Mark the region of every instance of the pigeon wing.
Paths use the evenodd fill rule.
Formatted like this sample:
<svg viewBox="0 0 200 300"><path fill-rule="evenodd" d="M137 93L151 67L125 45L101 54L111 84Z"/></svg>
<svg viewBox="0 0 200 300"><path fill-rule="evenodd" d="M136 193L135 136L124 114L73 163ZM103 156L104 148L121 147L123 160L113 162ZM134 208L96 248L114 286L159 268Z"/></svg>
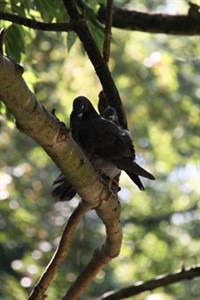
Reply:
<svg viewBox="0 0 200 300"><path fill-rule="evenodd" d="M126 135L126 133L115 124L100 117L86 122L83 122L79 128L79 132L78 137L81 143L86 150L86 151L94 153L105 159L109 161L116 161L121 159L124 157L128 158L129 156L133 160L135 156L134 149L130 140L128 144L126 139L130 139Z"/></svg>

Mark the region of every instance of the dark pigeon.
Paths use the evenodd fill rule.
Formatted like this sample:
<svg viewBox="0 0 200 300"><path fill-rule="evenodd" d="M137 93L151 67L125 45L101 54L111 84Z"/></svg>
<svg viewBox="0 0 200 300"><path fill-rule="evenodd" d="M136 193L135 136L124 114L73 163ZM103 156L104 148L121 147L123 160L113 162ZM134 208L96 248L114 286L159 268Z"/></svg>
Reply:
<svg viewBox="0 0 200 300"><path fill-rule="evenodd" d="M153 175L142 168L134 161L135 157L135 152L130 135L129 131L122 128L119 124L115 108L108 107L104 112L103 118L97 113L90 102L86 97L80 96L75 99L73 105L73 110L70 116L70 125L73 139L77 142L94 167L95 171L105 179L112 181L111 189L116 193L121 189L118 187L121 170L124 170L132 180L139 188L140 190L144 190L144 187L138 175L151 179L154 179ZM63 174L60 174L53 184L52 196L59 199L61 201L69 201L75 196L76 192L72 186L67 181ZM119 147L123 153L123 155L119 153Z"/></svg>
<svg viewBox="0 0 200 300"><path fill-rule="evenodd" d="M70 201L76 194L76 192L72 185L70 184L62 173L59 174L59 175L53 183L52 190L51 194L53 198L57 198L60 201Z"/></svg>
<svg viewBox="0 0 200 300"><path fill-rule="evenodd" d="M114 191L119 191L118 183L118 179L117 179L121 172L113 163L96 154L97 153L92 153L88 152L79 139L79 132L81 124L81 118L77 115L76 111L72 110L72 112L70 116L70 124L72 132L72 136L75 141L79 144L79 146L83 151L89 160L92 164L97 174L101 175L105 180L113 180L113 186ZM87 98L82 96L78 96L74 101L78 98L80 102L84 102ZM110 113L106 115L103 117L105 118L109 117ZM107 111L108 107L106 110Z"/></svg>
<svg viewBox="0 0 200 300"><path fill-rule="evenodd" d="M104 118L111 121L119 126L120 126L117 114L115 108L114 108L110 106L106 108L103 114L103 118Z"/></svg>
<svg viewBox="0 0 200 300"><path fill-rule="evenodd" d="M117 114L115 108L109 106L104 112L103 117L108 120L112 121L114 123L122 129L123 129L126 134L131 138L131 136L130 132L126 129L124 129L120 126ZM127 173L134 183L138 186L140 190L145 190L145 189L138 175L128 172Z"/></svg>
<svg viewBox="0 0 200 300"><path fill-rule="evenodd" d="M138 165L135 161L135 152L130 135L129 131L124 129L115 122L111 121L100 116L96 111L89 100L85 97L77 97L73 103L73 110L72 114L79 118L80 120L76 133L78 142L88 155L92 157L96 156L102 159L119 170L124 170L132 180L139 188L139 189L144 190L144 188L139 176L145 177L149 179L154 180L154 176L148 172Z"/></svg>
<svg viewBox="0 0 200 300"><path fill-rule="evenodd" d="M73 110L70 116L70 123L71 133L73 138L85 154L92 164L97 174L101 175L103 179L108 181L112 180L111 184L111 188L114 193L116 193L120 190L119 185L119 176L121 172L118 168L111 163L102 158L97 155L91 155L84 149L79 141L78 136L79 125L81 124L81 120ZM70 184L61 172L53 183L52 188L51 194L53 198L57 198L60 201L70 201L76 194L76 192L72 185ZM78 98L83 100L88 98L80 96ZM65 124L61 122L62 127ZM54 112L53 115L56 117Z"/></svg>

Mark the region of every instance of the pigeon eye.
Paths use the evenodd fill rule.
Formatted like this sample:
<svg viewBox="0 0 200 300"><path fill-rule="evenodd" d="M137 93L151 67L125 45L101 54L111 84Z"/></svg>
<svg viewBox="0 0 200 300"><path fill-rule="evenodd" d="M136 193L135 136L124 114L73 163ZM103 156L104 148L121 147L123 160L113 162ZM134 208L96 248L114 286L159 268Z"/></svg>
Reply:
<svg viewBox="0 0 200 300"><path fill-rule="evenodd" d="M84 103L83 105L82 103L81 110L83 111L85 107Z"/></svg>

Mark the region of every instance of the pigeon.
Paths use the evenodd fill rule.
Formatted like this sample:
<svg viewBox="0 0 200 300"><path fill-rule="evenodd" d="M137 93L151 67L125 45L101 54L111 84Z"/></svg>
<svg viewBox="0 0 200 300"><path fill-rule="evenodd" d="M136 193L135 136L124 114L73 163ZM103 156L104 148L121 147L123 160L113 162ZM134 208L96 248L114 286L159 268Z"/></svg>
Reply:
<svg viewBox="0 0 200 300"><path fill-rule="evenodd" d="M121 171L112 164L112 163L97 155L98 154L88 152L87 150L80 141L79 138L79 129L81 125L81 118L77 115L75 111L73 110L70 116L70 125L73 139L74 139L85 154L88 159L92 164L96 172L100 175L105 179L112 179L117 176L120 172ZM74 100L78 99L83 102L88 98L81 96L79 96Z"/></svg>
<svg viewBox="0 0 200 300"><path fill-rule="evenodd" d="M104 112L103 117L109 120L118 125L122 130L121 124L120 126L118 118L115 108L109 106ZM138 186L140 190L145 190L145 189L138 175L131 173L127 172L127 173L134 183ZM124 132L131 138L131 134L130 134L129 130L125 129L124 128ZM136 162L135 164L137 165Z"/></svg>
<svg viewBox="0 0 200 300"><path fill-rule="evenodd" d="M153 180L155 179L154 176L140 166L135 161L135 151L129 131L123 128L116 122L101 117L94 108L91 102L85 97L81 96L76 98L73 103L73 108L72 115L79 119L79 124L76 129L76 138L81 147L89 157L94 157L96 156L103 160L119 173L123 169L134 183L138 186L140 190L144 190L144 187L139 177L140 176Z"/></svg>
<svg viewBox="0 0 200 300"><path fill-rule="evenodd" d="M103 118L104 118L111 121L119 126L120 126L117 114L115 108L114 108L110 106L108 106L105 110L103 114Z"/></svg>
<svg viewBox="0 0 200 300"><path fill-rule="evenodd" d="M70 123L71 133L73 138L85 154L92 164L97 174L101 176L105 180L111 181L111 189L115 194L120 190L119 183L119 176L122 171L117 168L111 163L106 161L102 158L97 155L89 155L79 142L78 135L78 129L81 121L79 117L73 110L70 116ZM76 192L72 185L70 184L62 173L60 173L53 183L52 187L51 196L61 201L70 201L76 194ZM84 100L85 97L81 96L76 98ZM54 116L57 120L59 119L55 116L55 112L52 112ZM65 126L63 122L60 122L62 126ZM108 116L104 116L105 118Z"/></svg>
<svg viewBox="0 0 200 300"><path fill-rule="evenodd" d="M57 199L60 201L70 201L76 194L76 192L72 185L70 184L62 173L59 174L59 175L53 183L52 188L51 195L52 197Z"/></svg>
<svg viewBox="0 0 200 300"><path fill-rule="evenodd" d="M134 161L135 157L135 151L132 142L130 133L127 129L123 129L119 123L115 108L109 107L105 109L103 117L100 116L96 111L89 100L83 96L78 96L73 103L73 109L70 118L70 124L72 136L83 151L92 164L96 172L103 177L103 178L112 182L111 188L115 194L120 190L119 185L119 177L121 173L121 169L125 171L134 183L138 186L140 190L144 190L144 187L138 175L148 178L152 180L155 179L153 175L148 172L141 167ZM59 198L60 201L69 201L75 196L76 192L72 186L67 181L64 175L60 174L53 184L52 196L55 198Z"/></svg>

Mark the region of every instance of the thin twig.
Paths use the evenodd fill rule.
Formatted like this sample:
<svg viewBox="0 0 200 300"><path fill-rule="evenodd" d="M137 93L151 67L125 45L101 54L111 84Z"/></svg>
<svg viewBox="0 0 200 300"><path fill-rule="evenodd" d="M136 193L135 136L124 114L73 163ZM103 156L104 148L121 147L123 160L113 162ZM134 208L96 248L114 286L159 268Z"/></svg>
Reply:
<svg viewBox="0 0 200 300"><path fill-rule="evenodd" d="M105 27L104 38L103 53L103 57L106 64L108 65L109 61L110 53L111 35L112 35L111 31L112 25L113 5L113 0L107 0L106 17Z"/></svg>
<svg viewBox="0 0 200 300"><path fill-rule="evenodd" d="M120 216L120 205L118 201L112 195L108 200L103 202L102 204L96 211L98 215L105 225L106 229L106 233L107 235L105 243L100 248L95 250L94 254L91 260L86 267L73 284L62 299L63 300L75 300L83 293L86 288L91 282L103 267L110 262L110 260L117 256L120 251L122 240L122 231L119 220Z"/></svg>
<svg viewBox="0 0 200 300"><path fill-rule="evenodd" d="M142 293L140 292L148 291L152 290L156 288L165 286L187 279L191 279L200 276L200 265L196 265L188 268L184 268L173 273L166 274L158 276L151 280L144 282L139 282L135 284L134 285L123 289L111 291L97 298L96 300L116 300L128 298L135 295Z"/></svg>
<svg viewBox="0 0 200 300"><path fill-rule="evenodd" d="M105 27L104 34L103 54L103 57L105 62L109 69L109 59L110 55L111 39L112 18L113 10L113 0L107 0L106 17ZM99 94L98 108L101 115L103 116L104 114L104 112L109 105L109 103L105 93L103 89Z"/></svg>
<svg viewBox="0 0 200 300"><path fill-rule="evenodd" d="M9 21L13 23L25 26L29 28L46 31L63 32L68 32L73 30L73 27L71 23L46 23L38 21L28 18L23 17L13 14L7 13L0 11L0 20L4 20Z"/></svg>
<svg viewBox="0 0 200 300"><path fill-rule="evenodd" d="M102 87L107 97L109 104L115 108L117 112L119 119L120 124L123 124L123 128L127 128L127 122L121 99L119 93L115 84L112 78L109 70L91 34L86 23L84 16L79 13L73 1L67 0L63 0L65 6L68 11L69 16L75 32L78 36L81 41L86 52L90 60L93 65L96 72L102 85Z"/></svg>
<svg viewBox="0 0 200 300"><path fill-rule="evenodd" d="M4 28L0 28L0 53L3 54L3 44L5 33L5 29Z"/></svg>
<svg viewBox="0 0 200 300"><path fill-rule="evenodd" d="M38 282L35 286L31 294L28 299L31 300L39 300L44 299L45 295L45 293L52 280L55 276L60 266L63 262L67 254L70 247L73 235L75 230L81 219L86 212L92 208L89 206L85 206L83 202L81 202L74 211L70 217L63 231L60 242L55 253L45 271L42 275Z"/></svg>

